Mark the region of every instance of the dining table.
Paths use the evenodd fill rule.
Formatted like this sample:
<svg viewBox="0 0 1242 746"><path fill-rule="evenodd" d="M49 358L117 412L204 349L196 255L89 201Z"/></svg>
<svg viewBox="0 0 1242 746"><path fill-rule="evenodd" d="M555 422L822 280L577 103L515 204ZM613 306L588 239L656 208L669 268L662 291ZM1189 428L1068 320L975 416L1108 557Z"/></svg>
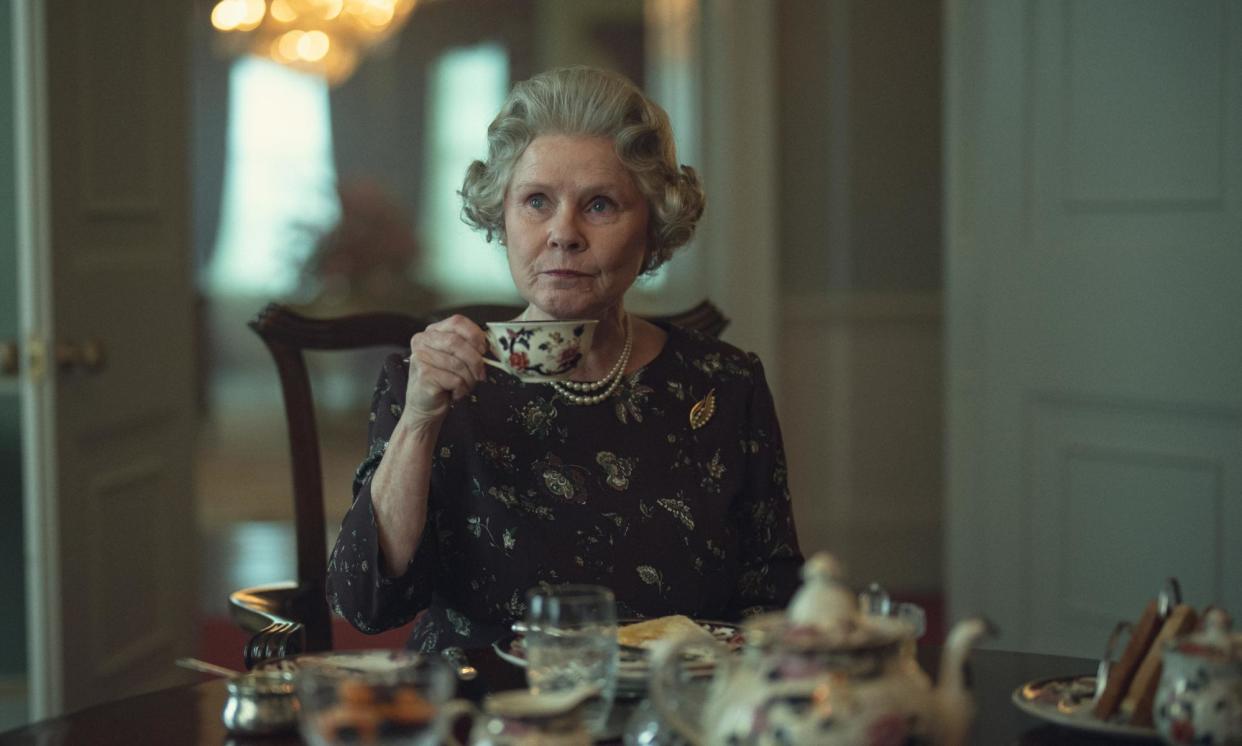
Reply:
<svg viewBox="0 0 1242 746"><path fill-rule="evenodd" d="M305 743L295 732L263 737L231 736L220 718L227 698L224 679L211 679L111 701L0 734L0 745L7 746L177 746L291 746ZM1090 659L999 650L982 649L972 652L967 672L978 710L970 743L982 746L1114 746L1129 742L1152 743L1152 739L1136 741L1065 728L1024 713L1010 701L1014 691L1023 684L1044 678L1093 674L1097 664ZM478 674L473 680L459 682L459 696L478 701L488 693L525 686L524 672L487 648L466 651ZM934 677L939 667L940 647L920 646L917 653L920 665Z"/></svg>

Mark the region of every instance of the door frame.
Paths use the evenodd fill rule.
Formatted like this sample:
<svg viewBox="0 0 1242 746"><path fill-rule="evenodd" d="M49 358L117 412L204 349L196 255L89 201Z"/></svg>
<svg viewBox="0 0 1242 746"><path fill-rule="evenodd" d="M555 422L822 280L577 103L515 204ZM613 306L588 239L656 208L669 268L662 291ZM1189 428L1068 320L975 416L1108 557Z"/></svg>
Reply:
<svg viewBox="0 0 1242 746"><path fill-rule="evenodd" d="M22 358L18 381L21 409L26 590L28 713L31 720L46 718L63 710L62 621L59 617L60 575L56 505L55 438L50 425L55 422L51 372L47 352L51 345L48 333L53 327L52 296L50 292L50 177L47 129L46 11L41 0L14 0L11 4L13 39L13 81L15 120L16 205L18 288L18 323L20 344L27 352Z"/></svg>
<svg viewBox="0 0 1242 746"><path fill-rule="evenodd" d="M700 258L704 282L712 298L732 320L724 338L741 348L754 353L763 361L768 384L779 402L781 385L780 344L781 316L777 193L778 133L776 90L776 10L772 0L725 0L701 3L701 41L697 51L702 83L700 130L704 183L708 201L696 243L710 254Z"/></svg>

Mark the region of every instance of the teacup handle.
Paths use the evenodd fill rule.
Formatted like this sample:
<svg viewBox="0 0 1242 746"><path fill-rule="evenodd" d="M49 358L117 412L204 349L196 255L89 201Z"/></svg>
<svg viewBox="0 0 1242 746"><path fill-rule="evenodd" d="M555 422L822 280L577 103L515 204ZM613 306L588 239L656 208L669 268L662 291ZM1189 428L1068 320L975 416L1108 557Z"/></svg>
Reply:
<svg viewBox="0 0 1242 746"><path fill-rule="evenodd" d="M444 732L444 742L450 746L467 746L458 740L454 732L453 724L460 719L465 718L469 720L473 729L474 720L480 716L480 712L474 704L466 700L454 699L440 706L439 714Z"/></svg>
<svg viewBox="0 0 1242 746"><path fill-rule="evenodd" d="M499 359L501 355L497 348L496 342L490 334L486 334L485 338L487 346L487 350L482 359L485 364L495 368L511 375L513 374Z"/></svg>

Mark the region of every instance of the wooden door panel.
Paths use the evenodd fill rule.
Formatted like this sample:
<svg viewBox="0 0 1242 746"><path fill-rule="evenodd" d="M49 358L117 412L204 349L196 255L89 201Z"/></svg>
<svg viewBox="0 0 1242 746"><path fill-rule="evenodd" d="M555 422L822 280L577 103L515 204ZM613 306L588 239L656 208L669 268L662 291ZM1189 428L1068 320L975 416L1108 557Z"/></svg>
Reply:
<svg viewBox="0 0 1242 746"><path fill-rule="evenodd" d="M1242 553L1226 537L1242 535L1242 507L1235 498L1242 489L1242 417L1177 406L1157 407L1123 400L1045 398L1034 399L1028 407L1030 484L1027 513L1029 521L1030 641L1035 649L1072 651L1089 657L1101 654L1100 630L1109 630L1121 618L1136 617L1146 599L1157 594L1168 577L1178 577L1187 601L1199 607L1218 602L1235 609L1242 601L1237 590L1242 584Z"/></svg>
<svg viewBox="0 0 1242 746"><path fill-rule="evenodd" d="M32 325L48 335L49 350L79 350L88 340L103 347L102 367L49 367L50 416L37 422L39 458L48 464L32 482L29 505L42 500L34 546L40 583L53 588L32 605L41 640L33 672L35 716L45 716L184 680L170 662L193 651L197 543L191 473L191 448L194 414L191 255L188 239L188 2L50 0L44 4L27 2L31 33L42 35L42 74L31 77L46 108L46 128L32 158L47 220L43 267L29 268L28 283L50 299L47 317Z"/></svg>
<svg viewBox="0 0 1242 746"><path fill-rule="evenodd" d="M1242 295L1235 290L1242 268L1242 92L1242 12L1235 3L1097 0L981 2L950 2L949 229L948 245L950 607L955 614L978 608L996 616L1007 647L1096 657L1115 620L1133 617L1169 574L1178 574L1189 599L1242 608L1238 545L1242 535L1242 462Z"/></svg>

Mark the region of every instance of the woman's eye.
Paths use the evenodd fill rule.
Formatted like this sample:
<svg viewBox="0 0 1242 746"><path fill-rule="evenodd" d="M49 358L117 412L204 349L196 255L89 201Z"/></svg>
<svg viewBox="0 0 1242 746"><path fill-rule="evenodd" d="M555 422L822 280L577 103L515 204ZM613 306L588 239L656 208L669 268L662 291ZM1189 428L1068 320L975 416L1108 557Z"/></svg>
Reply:
<svg viewBox="0 0 1242 746"><path fill-rule="evenodd" d="M527 205L536 210L542 209L546 206L547 202L546 198L542 194L537 194L527 198Z"/></svg>
<svg viewBox="0 0 1242 746"><path fill-rule="evenodd" d="M601 213L609 211L613 206L612 200L602 197L596 197L589 203L588 210L590 212Z"/></svg>

